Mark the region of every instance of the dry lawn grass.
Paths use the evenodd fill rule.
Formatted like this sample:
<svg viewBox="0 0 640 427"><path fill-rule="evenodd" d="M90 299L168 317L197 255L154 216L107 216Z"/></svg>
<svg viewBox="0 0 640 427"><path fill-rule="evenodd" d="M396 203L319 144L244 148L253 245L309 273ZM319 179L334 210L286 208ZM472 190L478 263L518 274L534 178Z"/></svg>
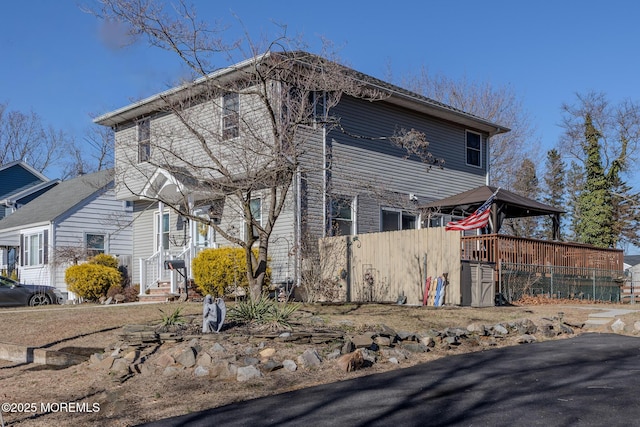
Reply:
<svg viewBox="0 0 640 427"><path fill-rule="evenodd" d="M246 383L195 378L191 375L173 377L137 375L121 384L111 381L107 374L86 363L59 370L45 369L32 365L20 366L0 361L0 401L17 403L34 402L76 402L101 405L99 413L37 413L3 414L7 426L94 425L126 426L248 399L399 368L445 356L456 351L433 351L410 359L399 366L389 363L378 363L371 368L349 373L340 372L329 361L316 371L301 369L294 373L277 371L257 380ZM90 305L0 310L1 342L55 349L71 347L103 348L117 340L116 334L125 324L158 324L162 316L161 309L168 314L181 305L184 314L200 322L201 305L197 303L174 304L124 305L107 307ZM296 328L315 326L355 331L382 324L400 331L414 332L455 326L466 327L469 323L493 324L527 317L537 323L543 318L551 318L562 312L565 319L573 323L585 322L590 313L613 308L633 309L635 306L597 305L535 305L487 308L454 307L432 308L370 304L304 305L295 315ZM622 318L628 325L640 319L640 313L634 312ZM299 346L289 345L285 351L301 352L312 345ZM512 345L506 339L503 345ZM458 351L473 351L467 348Z"/></svg>

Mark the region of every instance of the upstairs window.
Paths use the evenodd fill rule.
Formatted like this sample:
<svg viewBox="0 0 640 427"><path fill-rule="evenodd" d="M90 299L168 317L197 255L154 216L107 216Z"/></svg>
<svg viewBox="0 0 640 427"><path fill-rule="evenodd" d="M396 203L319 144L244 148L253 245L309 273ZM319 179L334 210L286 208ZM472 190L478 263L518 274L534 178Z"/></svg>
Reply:
<svg viewBox="0 0 640 427"><path fill-rule="evenodd" d="M150 133L150 120L147 118L137 122L137 134L138 156L138 163L149 161L151 156Z"/></svg>
<svg viewBox="0 0 640 427"><path fill-rule="evenodd" d="M315 91L309 93L309 103L311 107L311 112L312 118L315 123L321 123L326 122L327 111L326 110L326 93L322 91Z"/></svg>
<svg viewBox="0 0 640 427"><path fill-rule="evenodd" d="M239 136L239 93L228 93L223 96L222 121L222 139L225 140L231 139Z"/></svg>
<svg viewBox="0 0 640 427"><path fill-rule="evenodd" d="M481 167L481 135L470 131L466 131L466 164L472 166Z"/></svg>

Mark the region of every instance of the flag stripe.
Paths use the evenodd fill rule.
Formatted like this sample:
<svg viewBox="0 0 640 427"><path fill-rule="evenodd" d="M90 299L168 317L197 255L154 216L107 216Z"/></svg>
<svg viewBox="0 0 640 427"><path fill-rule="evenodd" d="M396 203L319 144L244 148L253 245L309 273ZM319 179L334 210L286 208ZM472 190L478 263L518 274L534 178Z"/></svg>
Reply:
<svg viewBox="0 0 640 427"><path fill-rule="evenodd" d="M488 198L473 214L468 217L458 221L452 221L446 224L445 230L449 231L458 231L478 229L486 226L488 222L491 211L491 207L497 191Z"/></svg>

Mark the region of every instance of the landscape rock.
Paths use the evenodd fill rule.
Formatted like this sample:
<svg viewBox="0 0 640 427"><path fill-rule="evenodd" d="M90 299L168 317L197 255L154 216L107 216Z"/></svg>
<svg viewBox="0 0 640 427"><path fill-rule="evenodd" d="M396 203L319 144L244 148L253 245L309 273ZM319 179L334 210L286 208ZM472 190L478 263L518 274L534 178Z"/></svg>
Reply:
<svg viewBox="0 0 640 427"><path fill-rule="evenodd" d="M298 364L304 367L319 366L322 361L319 355L316 350L312 349L306 349L298 358Z"/></svg>
<svg viewBox="0 0 640 427"><path fill-rule="evenodd" d="M360 369L364 366L364 359L362 349L359 348L352 352L347 354L343 355L336 360L336 365L341 371L348 372L354 371Z"/></svg>
<svg viewBox="0 0 640 427"><path fill-rule="evenodd" d="M626 324L620 319L616 319L611 325L611 330L614 332L619 333L624 332L624 331Z"/></svg>
<svg viewBox="0 0 640 427"><path fill-rule="evenodd" d="M293 360L287 359L282 362L284 369L285 369L290 372L293 372L297 370L297 365Z"/></svg>
<svg viewBox="0 0 640 427"><path fill-rule="evenodd" d="M352 342L356 349L359 348L366 348L371 347L374 343L374 341L371 333L367 334L360 334L353 337L352 337L350 341Z"/></svg>
<svg viewBox="0 0 640 427"><path fill-rule="evenodd" d="M197 377L204 377L209 376L209 369L206 368L202 366L198 365L194 370L194 375Z"/></svg>
<svg viewBox="0 0 640 427"><path fill-rule="evenodd" d="M531 343L536 342L536 337L533 335L528 334L524 334L518 337L517 336L516 342L521 343L519 344Z"/></svg>
<svg viewBox="0 0 640 427"><path fill-rule="evenodd" d="M182 350L176 357L175 361L181 365L187 368L193 367L196 363L196 352L194 348L190 346Z"/></svg>
<svg viewBox="0 0 640 427"><path fill-rule="evenodd" d="M259 354L261 358L266 359L270 358L274 356L276 352L276 349L274 348L265 348L259 352Z"/></svg>
<svg viewBox="0 0 640 427"><path fill-rule="evenodd" d="M252 365L248 366L242 367L237 367L237 372L236 377L237 381L242 382L248 381L252 379L262 377L262 374L259 369Z"/></svg>
<svg viewBox="0 0 640 427"><path fill-rule="evenodd" d="M493 328L492 328L495 333L502 335L506 335L510 332L501 324L496 324L498 325L494 325Z"/></svg>
<svg viewBox="0 0 640 427"><path fill-rule="evenodd" d="M474 323L467 325L467 330L471 333L483 336L487 334L487 330L485 326L485 325Z"/></svg>
<svg viewBox="0 0 640 427"><path fill-rule="evenodd" d="M260 365L259 366L262 372L269 373L283 368L283 364L273 359L268 359L266 362Z"/></svg>
<svg viewBox="0 0 640 427"><path fill-rule="evenodd" d="M208 353L204 352L198 357L196 364L199 366L207 368L211 366L213 359Z"/></svg>

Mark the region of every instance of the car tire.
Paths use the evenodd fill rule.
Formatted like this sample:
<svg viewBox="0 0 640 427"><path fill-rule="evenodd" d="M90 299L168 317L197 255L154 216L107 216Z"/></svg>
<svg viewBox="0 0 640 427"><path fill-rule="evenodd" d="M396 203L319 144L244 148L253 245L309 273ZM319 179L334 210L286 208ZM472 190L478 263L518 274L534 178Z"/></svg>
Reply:
<svg viewBox="0 0 640 427"><path fill-rule="evenodd" d="M34 306L49 305L51 302L49 298L46 294L41 293L37 293L33 295L32 295L29 300L28 302L29 306Z"/></svg>

